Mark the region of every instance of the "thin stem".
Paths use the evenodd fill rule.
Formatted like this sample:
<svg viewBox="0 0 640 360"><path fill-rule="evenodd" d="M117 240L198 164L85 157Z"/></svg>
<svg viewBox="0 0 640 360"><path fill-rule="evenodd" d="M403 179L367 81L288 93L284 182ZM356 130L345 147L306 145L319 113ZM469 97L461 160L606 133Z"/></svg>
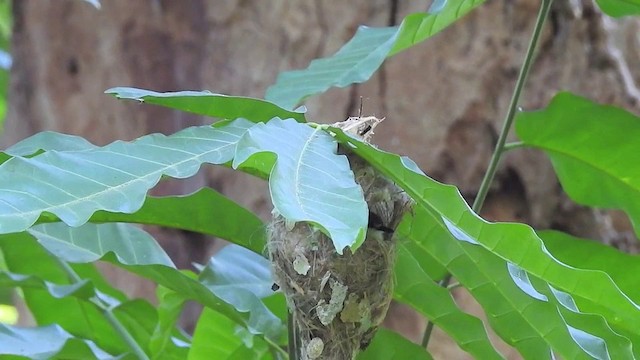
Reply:
<svg viewBox="0 0 640 360"><path fill-rule="evenodd" d="M524 61L519 73L505 119L497 142L489 164L482 181L476 197L472 206L474 212L479 213L483 205L497 170L498 165L502 155L505 151L522 145L518 143L509 144L509 147L505 147L506 139L508 135L516 113L519 99L532 63L537 43L550 9L553 0L542 0L530 42L526 51ZM433 323L428 321L422 341L423 348L427 346L433 330ZM440 286L444 287L448 287L452 276L449 272L440 282Z"/></svg>
<svg viewBox="0 0 640 360"><path fill-rule="evenodd" d="M265 336L264 339L271 348L279 353L283 358L284 359L288 359L290 358L288 353L281 347L276 343L272 341L272 340Z"/></svg>
<svg viewBox="0 0 640 360"><path fill-rule="evenodd" d="M128 331L117 318L113 312L110 306L96 296L88 299L99 308L116 331L127 344L138 359L143 360L150 360L144 351ZM73 283L78 283L82 280L78 274L71 268L67 262L54 255L53 257L64 271Z"/></svg>
<svg viewBox="0 0 640 360"><path fill-rule="evenodd" d="M542 0L542 4L540 8L536 22L530 42L526 52L524 61L517 79L515 87L503 125L502 129L495 147L493 154L477 195L473 204L472 209L477 213L480 211L495 175L499 161L504 150L504 145L515 116L520 96L533 60L536 46L553 0Z"/></svg>
<svg viewBox="0 0 640 360"><path fill-rule="evenodd" d="M422 348L427 348L432 332L434 328L434 323L430 321L429 321L425 329L421 343Z"/></svg>
<svg viewBox="0 0 640 360"><path fill-rule="evenodd" d="M503 147L503 153L514 149L520 148L525 146L524 142L520 141L516 142L514 142L506 143Z"/></svg>
<svg viewBox="0 0 640 360"><path fill-rule="evenodd" d="M298 355L298 348L296 332L294 319L294 315L290 312L288 312L287 319L288 337L289 341L288 348L288 354L289 360L297 360L298 358L297 353Z"/></svg>

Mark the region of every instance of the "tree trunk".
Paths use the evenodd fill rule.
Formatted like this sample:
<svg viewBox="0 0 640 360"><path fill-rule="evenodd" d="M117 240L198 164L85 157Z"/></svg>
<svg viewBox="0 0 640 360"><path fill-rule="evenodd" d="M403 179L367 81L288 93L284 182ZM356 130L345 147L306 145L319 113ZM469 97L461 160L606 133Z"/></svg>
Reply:
<svg viewBox="0 0 640 360"><path fill-rule="evenodd" d="M385 26L399 23L404 15L428 9L424 1L376 0L337 2L278 0L270 1L104 1L100 11L78 0L14 0L13 70L11 74L10 105L3 145L7 146L38 131L51 130L81 135L100 145L118 139L131 139L149 132L171 133L190 125L212 121L169 110L115 100L101 93L112 86L133 86L159 91L208 89L219 93L261 97L280 71L305 67L311 59L332 54L351 37L358 25ZM497 137L534 22L539 0L492 0L476 10L461 21L425 43L392 58L369 82L346 89L334 89L307 102L311 120L335 122L357 114L361 96L364 113L386 118L373 140L386 150L409 155L433 178L457 185L469 201L475 196ZM526 110L544 106L558 90L569 90L600 101L639 111L640 93L634 82L640 79L639 69L629 74L627 64L640 64L639 20L614 21L604 18L589 0L556 3L542 37L539 53L520 103ZM571 203L562 192L548 160L539 152L520 150L507 154L482 214L488 219L525 221L537 227L563 229L579 236L601 238L625 248L636 248L628 220L618 213L589 210ZM266 217L270 209L264 183L217 167L186 181L166 181L153 191L157 194L187 193L208 184ZM212 243L183 232L153 231L178 265L187 268L192 261L205 262ZM425 322L398 305L388 322L418 342ZM437 358L460 358L459 350L440 334L429 345ZM129 284L133 295L152 295L150 286L141 287L120 273L113 275L117 284ZM455 293L460 304L477 312L477 305L464 293ZM186 325L193 325L195 312L186 318Z"/></svg>

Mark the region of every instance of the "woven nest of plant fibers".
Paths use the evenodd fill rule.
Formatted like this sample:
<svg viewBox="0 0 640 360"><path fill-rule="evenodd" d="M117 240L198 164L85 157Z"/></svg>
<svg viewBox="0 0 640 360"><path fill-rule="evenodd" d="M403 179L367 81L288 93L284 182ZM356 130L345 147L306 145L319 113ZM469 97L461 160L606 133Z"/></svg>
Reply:
<svg viewBox="0 0 640 360"><path fill-rule="evenodd" d="M294 339L290 339L300 351L299 359L353 359L361 349L366 348L386 314L393 292L393 269L396 246L393 233L403 215L410 206L410 199L403 191L354 154L346 154L348 158L357 183L361 186L370 211L369 226L365 243L354 253L345 248L342 256L338 254L330 238L307 223L301 222L292 225L279 215L275 215L269 227L270 231L268 250L276 282L285 294L294 324Z"/></svg>

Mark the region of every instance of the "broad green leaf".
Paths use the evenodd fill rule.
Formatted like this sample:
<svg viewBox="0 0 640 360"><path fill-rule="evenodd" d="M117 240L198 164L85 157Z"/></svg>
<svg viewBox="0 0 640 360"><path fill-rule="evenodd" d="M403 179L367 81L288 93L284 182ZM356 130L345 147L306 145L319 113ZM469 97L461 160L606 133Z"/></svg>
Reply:
<svg viewBox="0 0 640 360"><path fill-rule="evenodd" d="M634 359L630 340L614 332L601 315L580 312L571 295L556 289L533 276L529 276L527 272L512 264L508 264L509 273L519 288L531 296L539 300L548 301L556 305L571 337L586 353L595 358L604 360L621 358L628 359Z"/></svg>
<svg viewBox="0 0 640 360"><path fill-rule="evenodd" d="M281 321L274 315L264 309L253 308L248 311L238 311L232 306L222 300L203 284L195 279L195 275L190 272L176 270L171 263L167 263L162 251L151 236L139 228L126 224L86 224L78 228L70 228L61 223L39 225L30 230L40 243L63 260L70 262L85 262L100 259L105 260L132 272L152 280L190 299L198 301L204 305L222 313L239 324L245 326L254 334L264 334L275 338L279 337L282 327ZM111 240L113 233L121 238L122 246L97 246L99 236L108 236Z"/></svg>
<svg viewBox="0 0 640 360"><path fill-rule="evenodd" d="M68 151L85 150L98 147L92 144L87 140L81 137L72 135L58 133L50 131L43 131L35 134L19 142L8 148L4 152L0 152L0 165L14 156L29 157L37 156L46 150Z"/></svg>
<svg viewBox="0 0 640 360"><path fill-rule="evenodd" d="M18 274L2 271L0 274L0 288L5 287L17 287L38 289L47 291L52 296L56 298L61 298L69 296L73 296L85 300L92 298L95 294L95 290L92 285L91 282L85 279L75 284L60 285L43 280L39 277L28 275Z"/></svg>
<svg viewBox="0 0 640 360"><path fill-rule="evenodd" d="M584 358L584 353L572 340L566 326L566 322L560 317L556 308L547 302L540 301L524 292L517 286L509 272L506 262L482 248L466 242L458 241L446 230L436 222L421 208L415 208L412 221L403 221L397 231L404 238L412 240L403 245L414 255L422 251L429 253L434 259L447 268L460 284L465 287L483 308L492 327L503 340L516 348L525 359L551 359L551 347L565 358ZM406 261L401 256L398 261Z"/></svg>
<svg viewBox="0 0 640 360"><path fill-rule="evenodd" d="M417 13L409 15L403 20L400 26L379 28L360 26L352 39L347 42L340 50L330 57L313 60L307 69L284 72L279 75L275 84L268 88L266 93L265 98L287 109L292 109L300 102L310 96L324 92L331 87L344 87L356 83L366 82L381 65L385 59L419 43L436 34L481 4L485 0L448 0L444 4L433 9L427 13Z"/></svg>
<svg viewBox="0 0 640 360"><path fill-rule="evenodd" d="M140 209L132 214L99 210L90 218L89 222L127 222L183 229L219 237L251 249L259 253L263 251L266 242L265 237L264 225L260 219L252 213L230 199L210 188L203 188L190 195L158 197L148 196ZM51 132L41 132L18 143L6 150L7 154L14 156L30 156L41 151L78 151L96 149L97 147L81 137ZM37 223L61 221L56 217L40 217Z"/></svg>
<svg viewBox="0 0 640 360"><path fill-rule="evenodd" d="M237 324L221 314L210 309L205 308L199 318L193 336L192 345L188 355L189 360L227 359L232 352L237 348L243 346L242 339L234 335Z"/></svg>
<svg viewBox="0 0 640 360"><path fill-rule="evenodd" d="M576 268L598 270L606 272L623 291L636 301L640 298L640 290L637 285L637 275L640 270L640 262L637 255L628 254L611 247L595 241L577 238L558 231L539 231L539 235L544 241L546 246L553 255L562 261ZM636 327L628 328L613 325L613 329L618 333L628 338L636 345L633 349L637 358L640 358L640 335ZM606 310L594 304L587 306L581 306L581 311L596 314L601 314Z"/></svg>
<svg viewBox="0 0 640 360"><path fill-rule="evenodd" d="M5 153L12 156L30 157L39 152L44 150L67 151L79 151L95 149L98 147L82 137L73 135L65 134L49 131L43 131L35 134L21 141L6 149Z"/></svg>
<svg viewBox="0 0 640 360"><path fill-rule="evenodd" d="M603 12L610 16L616 17L620 17L630 15L640 15L640 1L636 0L596 0L596 2L600 8Z"/></svg>
<svg viewBox="0 0 640 360"><path fill-rule="evenodd" d="M128 347L115 331L104 315L93 303L74 297L55 297L47 290L28 287L24 287L22 292L26 303L37 324L42 325L57 324L73 335L92 340L101 348L113 354L121 354L129 351ZM37 243L35 239L27 233L21 233L0 235L0 248L4 254L8 270L15 273L27 274L45 281L58 284L71 284L67 274L53 256ZM89 265L80 267L70 265L81 278L92 278L93 273L85 271ZM112 298L115 307L118 302L117 298Z"/></svg>
<svg viewBox="0 0 640 360"><path fill-rule="evenodd" d="M186 299L180 294L163 286L158 286L156 290L156 296L158 300L157 312L158 314L158 321L154 329L149 342L149 350L152 359L163 359L169 356L168 352L172 352L172 356L176 359L185 359L188 352L188 348L181 348L173 346L172 337L176 332L176 326L183 308Z"/></svg>
<svg viewBox="0 0 640 360"><path fill-rule="evenodd" d="M122 223L117 223L105 225L96 225L90 224L76 228L71 228L60 223L38 225L28 230L46 249L59 258L74 263L86 263L93 262L101 258L107 253L112 252L120 263L127 265L163 265L168 267L175 268L173 262L156 241L140 228Z"/></svg>
<svg viewBox="0 0 640 360"><path fill-rule="evenodd" d="M230 359L257 359L266 353L267 347L260 339L243 334L243 330L227 318L220 314L210 309L204 309L199 319L194 332L192 345L187 358L189 360ZM243 357L237 357L238 353L242 349L250 354L245 353Z"/></svg>
<svg viewBox="0 0 640 360"><path fill-rule="evenodd" d="M104 91L121 99L129 99L179 110L206 116L227 119L245 118L253 122L265 122L274 117L293 118L300 122L305 122L304 113L286 110L268 101L254 98L223 95L205 91L156 92L142 89L123 87L117 87Z"/></svg>
<svg viewBox="0 0 640 360"><path fill-rule="evenodd" d="M629 327L640 322L640 307L621 291L606 273L598 271L577 269L563 263L551 256L533 230L526 225L509 223L488 223L472 212L455 187L441 184L406 167L399 156L381 151L346 135L340 129L330 128L339 140L352 144L354 152L361 156L404 189L416 202L413 214L422 216L422 222L431 222L433 228L454 238L461 244L465 245L465 253L469 246L485 249L508 262L547 282L555 288L571 294L579 306L584 303L595 303L608 310L606 319L613 326ZM452 264L444 263L448 268Z"/></svg>
<svg viewBox="0 0 640 360"><path fill-rule="evenodd" d="M217 296L241 312L248 312L255 315L257 321L264 326L274 326L273 321L278 318L259 300L273 294L272 286L273 281L268 260L253 252L240 246L231 244L227 246L214 255L199 276L199 280ZM285 333L284 325L271 329L270 334L276 334Z"/></svg>
<svg viewBox="0 0 640 360"><path fill-rule="evenodd" d="M581 204L606 208L616 208L624 210L629 216L634 226L636 234L640 237L640 167L637 162L640 151L640 118L617 107L600 105L581 97L566 92L557 94L546 109L537 111L520 113L517 118L516 129L518 135L526 145L543 150L549 155L563 188L572 199Z"/></svg>
<svg viewBox="0 0 640 360"><path fill-rule="evenodd" d="M265 258L241 246L231 244L223 248L214 255L202 271L199 277L200 281L208 287L215 290L216 293L226 293L232 298L238 298L237 301L245 301L239 298L252 295L258 298L264 298L272 295L273 291L271 288L274 282L271 272L269 261ZM237 291L241 291L237 294L232 294ZM232 304L235 301L227 301Z"/></svg>
<svg viewBox="0 0 640 360"><path fill-rule="evenodd" d="M117 359L115 357L102 350L91 341L75 337L56 324L43 327L29 328L24 328L0 324L0 356L13 355L38 360L46 360L54 358L71 359Z"/></svg>
<svg viewBox="0 0 640 360"><path fill-rule="evenodd" d="M390 330L380 328L368 348L357 356L357 360L403 360L407 359L424 360L428 360L433 359L427 351L418 345L413 343L400 335Z"/></svg>
<svg viewBox="0 0 640 360"><path fill-rule="evenodd" d="M265 225L258 217L232 200L210 188L202 188L196 192L185 196L147 197L142 207L133 214L128 214L99 211L92 216L89 221L98 223L105 222L126 222L160 226L181 229L219 237L252 250L261 254L266 243Z"/></svg>
<svg viewBox="0 0 640 360"><path fill-rule="evenodd" d="M121 324L125 327L136 343L140 345L147 355L149 354L149 346L152 333L158 322L158 315L155 307L145 300L139 299L135 299L117 305L112 308L112 311ZM171 353L172 348L166 353Z"/></svg>
<svg viewBox="0 0 640 360"><path fill-rule="evenodd" d="M545 246L554 257L571 266L582 269L586 269L599 270L608 274L623 292L636 302L640 302L640 287L638 287L638 274L640 274L640 256L635 254L629 254L621 251L597 241L586 239L578 238L562 232L549 230L536 232L544 242Z"/></svg>
<svg viewBox="0 0 640 360"><path fill-rule="evenodd" d="M636 358L637 352L634 356L632 343L630 339L612 329L601 315L580 311L572 297L568 294L543 283L542 281L538 281L540 289L546 294L548 298L557 303L563 317L571 328L569 329L575 341L592 356L599 359L632 359Z"/></svg>
<svg viewBox="0 0 640 360"><path fill-rule="evenodd" d="M261 123L249 129L239 141L233 163L234 168L241 167L248 158L256 156L268 163L274 153L277 157L269 178L269 188L275 210L290 222L307 221L318 225L325 230L332 240L337 252L341 254L345 247L351 247L354 251L364 242L368 220L368 212L361 188L355 181L346 156L337 154L337 144L332 137L320 128L313 128L290 119L284 120L275 118L265 124Z"/></svg>
<svg viewBox="0 0 640 360"><path fill-rule="evenodd" d="M118 141L103 147L88 150L59 152L49 151L32 158L15 157L0 165L0 233L18 232L29 228L43 212L52 213L69 225L76 226L84 224L96 210L116 212L133 213L142 206L147 191L157 183L163 175L178 178L186 178L196 173L202 163L222 164L230 161L234 154L236 143L244 132L255 124L243 119L238 119L222 127L216 128L208 126L188 128L170 136L155 134L145 136L133 142Z"/></svg>
<svg viewBox="0 0 640 360"><path fill-rule="evenodd" d="M422 269L415 260L414 253L401 244L398 253L398 257L394 271L396 279L394 298L411 306L443 330L464 350L476 358L481 359L502 359L503 357L495 350L488 337L482 321L475 317L465 313L458 308L449 291L435 283Z"/></svg>

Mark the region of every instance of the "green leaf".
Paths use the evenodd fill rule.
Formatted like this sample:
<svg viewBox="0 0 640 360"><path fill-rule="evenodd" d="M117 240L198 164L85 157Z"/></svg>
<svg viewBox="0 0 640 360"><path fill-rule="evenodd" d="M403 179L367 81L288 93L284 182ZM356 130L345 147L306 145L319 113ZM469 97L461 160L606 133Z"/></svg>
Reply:
<svg viewBox="0 0 640 360"><path fill-rule="evenodd" d="M407 359L424 360L428 360L433 359L427 351L418 345L413 343L395 332L381 328L376 334L373 340L367 349L358 355L357 360L403 360Z"/></svg>
<svg viewBox="0 0 640 360"><path fill-rule="evenodd" d="M128 222L182 229L218 237L248 248L258 253L262 252L266 243L265 225L258 217L232 200L210 188L202 188L196 192L185 196L147 197L142 207L133 214L115 213L103 211L97 211L88 221L97 223L112 222Z"/></svg>
<svg viewBox="0 0 640 360"><path fill-rule="evenodd" d="M366 82L381 65L385 59L419 43L436 34L481 4L485 0L448 0L444 5L428 13L417 13L407 16L403 21L400 26L376 28L360 26L353 38L331 57L313 60L307 69L291 71L280 73L275 84L268 88L266 93L265 98L287 109L291 109L309 96L324 92L331 87L345 87L351 84Z"/></svg>
<svg viewBox="0 0 640 360"><path fill-rule="evenodd" d="M38 289L47 291L52 296L56 298L61 298L69 296L73 296L85 300L92 298L95 294L95 290L92 285L91 282L85 279L82 281L75 284L67 285L61 285L42 280L41 278L29 275L18 274L2 271L0 274L0 287L17 287Z"/></svg>
<svg viewBox="0 0 640 360"><path fill-rule="evenodd" d="M630 15L636 15L640 14L640 1L636 0L596 0L596 2L600 8L603 12L610 16L616 17L620 17Z"/></svg>
<svg viewBox="0 0 640 360"><path fill-rule="evenodd" d="M93 303L74 297L55 297L47 290L28 287L24 287L22 292L26 303L37 324L42 325L57 324L74 335L86 339L91 339L101 348L113 354L119 354L129 351L127 346L114 330L103 314ZM0 248L4 254L8 270L15 273L27 274L41 279L48 282L59 284L70 284L67 274L55 259L27 233L21 233L0 235ZM93 264L87 264L81 267L72 266L75 272L83 278L92 278L93 274L85 270ZM117 298L113 298L114 306L118 304Z"/></svg>
<svg viewBox="0 0 640 360"><path fill-rule="evenodd" d="M565 358L576 358L583 352L572 340L566 326L566 322L560 317L556 308L547 302L540 301L524 292L518 287L509 273L506 262L482 248L467 242L457 241L452 235L421 208L415 208L412 221L403 221L397 231L403 238L410 239L405 245L411 253L427 252L437 261L448 269L451 273L473 296L483 308L492 327L503 340L516 348L525 359L550 359L551 353L550 345ZM401 256L398 261L406 261Z"/></svg>
<svg viewBox="0 0 640 360"><path fill-rule="evenodd" d="M571 266L582 269L598 270L607 273L624 293L636 302L640 302L640 287L638 287L638 281L637 274L640 274L640 256L623 252L612 247L596 241L574 237L568 234L558 231L550 231L537 231L538 234L551 254L559 260Z"/></svg>
<svg viewBox="0 0 640 360"><path fill-rule="evenodd" d="M598 270L607 273L622 290L632 299L637 302L640 297L640 290L637 285L637 274L640 269L640 263L637 255L628 254L611 247L595 241L577 238L558 231L540 231L538 233L551 253L560 260L576 268ZM628 338L636 345L633 349L637 358L640 358L640 334L636 327L626 328L614 325L613 330ZM582 306L584 312L588 312L596 314L601 314L607 310L593 304L589 306Z"/></svg>
<svg viewBox="0 0 640 360"><path fill-rule="evenodd" d="M351 143L353 151L362 157L404 189L416 202L413 214L421 216L422 222L432 223L432 228L422 231L425 235L437 229L440 234L445 233L465 246L462 250L467 253L474 247L485 249L506 261L547 282L555 288L571 294L579 306L590 303L595 303L607 310L606 320L611 324L628 327L640 322L640 307L625 295L605 272L576 269L561 262L549 254L541 240L530 227L522 224L506 223L488 223L475 214L471 210L455 187L441 184L406 167L405 162L399 156L381 151L346 135L339 129L331 128L339 141ZM436 242L432 238L426 239L418 233L424 246ZM453 264L446 262L443 264L450 268ZM554 347L565 344L554 342ZM417 220L414 227L419 224Z"/></svg>
<svg viewBox="0 0 640 360"><path fill-rule="evenodd" d="M217 296L241 312L248 312L254 315L259 323L267 324L278 318L259 300L273 294L271 287L274 282L272 277L268 260L261 256L240 246L231 244L225 247L213 256L199 276L199 280ZM284 325L271 329L270 334L275 335L285 333Z"/></svg>
<svg viewBox="0 0 640 360"><path fill-rule="evenodd" d="M215 292L220 294L225 293L229 296L229 303L241 302L246 300L241 298L251 295L257 298L264 298L273 294L272 286L274 281L272 277L269 261L264 257L237 245L231 244L223 248L214 255L202 271L199 277L200 281Z"/></svg>
<svg viewBox="0 0 640 360"><path fill-rule="evenodd" d="M10 147L3 152L0 152L0 164L16 156L27 157L31 157L39 155L45 150L71 151L78 150L84 150L98 147L82 137L48 131L44 131L33 135L28 138L24 139Z"/></svg>
<svg viewBox="0 0 640 360"><path fill-rule="evenodd" d="M146 192L158 182L163 175L179 178L186 178L196 173L202 163L222 164L232 160L236 143L244 132L255 124L243 119L238 119L222 127L216 128L207 126L189 128L169 136L157 134L148 135L132 142L118 141L104 147L85 150L60 152L49 151L32 158L15 157L0 165L0 223L0 233L18 232L29 228L43 212L53 213L70 226L78 226L86 222L96 210L130 213L137 211L143 204Z"/></svg>
<svg viewBox="0 0 640 360"><path fill-rule="evenodd" d="M149 353L149 345L152 334L158 322L158 315L155 307L145 300L138 299L127 301L112 307L111 310L121 324L125 327L136 343L140 345L148 355ZM167 351L169 354L171 351Z"/></svg>
<svg viewBox="0 0 640 360"><path fill-rule="evenodd" d="M492 346L484 327L482 321L475 317L465 313L458 308L449 291L435 283L421 268L414 257L415 252L401 244L398 251L398 257L394 271L396 279L394 298L411 306L426 317L443 330L463 349L475 358L482 359L500 359L504 358Z"/></svg>
<svg viewBox="0 0 640 360"><path fill-rule="evenodd" d="M623 209L629 216L634 226L636 234L640 237L640 166L638 166L638 155L640 151L640 118L617 107L599 105L581 97L568 93L559 93L552 100L547 108L539 111L520 113L517 118L516 129L518 135L526 145L543 150L550 157L563 188L572 199L581 204L600 207Z"/></svg>
<svg viewBox="0 0 640 360"><path fill-rule="evenodd" d="M579 310L572 296L543 283L542 281L538 281L538 288L547 294L547 298L557 303L563 317L569 326L569 331L576 342L587 352L596 359L634 359L637 354L634 356L632 344L630 339L617 332L609 326L604 318L598 314L585 312ZM635 338L638 338L637 333Z"/></svg>
<svg viewBox="0 0 640 360"><path fill-rule="evenodd" d="M156 290L158 301L157 311L158 315L158 321L151 335L149 343L149 347L151 359L164 359L170 356L176 359L185 359L188 352L188 348L175 346L175 344L172 340L172 336L177 332L176 327L186 299L180 294L163 286L158 286Z"/></svg>
<svg viewBox="0 0 640 360"><path fill-rule="evenodd" d="M189 360L230 359L258 359L266 353L267 348L265 344L259 339L243 333L243 330L231 321L220 314L210 309L204 309L198 321L196 328L194 332L192 345L187 358ZM250 353L244 353L242 357L237 356L240 351L245 351Z"/></svg>
<svg viewBox="0 0 640 360"><path fill-rule="evenodd" d="M180 294L189 299L197 300L204 305L222 313L239 324L245 326L254 334L264 334L275 338L279 337L282 327L281 321L274 315L267 311L238 311L218 297L209 288L195 279L194 273L176 270L172 264L166 262L165 255L151 236L139 228L126 224L86 224L78 228L70 228L61 223L39 225L30 230L49 251L53 252L64 261L73 262L81 262L94 261L98 259L105 260L132 272L147 278ZM113 240L115 235L120 237L121 246L112 245L97 246L96 242L103 235Z"/></svg>
<svg viewBox="0 0 640 360"><path fill-rule="evenodd" d="M299 122L305 122L304 112L288 111L268 101L246 97L231 96L216 94L206 91L157 92L142 89L123 87L115 87L104 92L113 95L120 99L129 99L179 110L205 116L229 119L245 118L253 122L265 122L274 117L292 118Z"/></svg>
<svg viewBox="0 0 640 360"><path fill-rule="evenodd" d="M49 131L43 131L35 134L21 141L6 149L4 152L12 156L30 157L44 150L67 151L81 151L99 148L82 137Z"/></svg>
<svg viewBox="0 0 640 360"><path fill-rule="evenodd" d="M92 225L71 228L59 223L38 225L27 231L36 238L40 244L57 257L73 263L86 263L98 260L111 251L120 263L128 265L152 265L157 264L175 268L174 264L158 243L143 230L137 227L121 223L117 223L100 226Z"/></svg>
<svg viewBox="0 0 640 360"><path fill-rule="evenodd" d="M289 120L275 118L265 124L261 123L249 129L238 143L233 165L234 169L242 166L245 161L253 156L264 157L264 152L275 153L277 158L269 179L269 188L275 210L289 221L308 221L318 225L326 231L333 242L337 251L340 255L345 247L351 247L354 252L364 241L368 220L368 212L361 188L355 181L346 156L337 154L337 145L333 138L319 127L315 128ZM265 158L264 162L268 163L270 158Z"/></svg>
<svg viewBox="0 0 640 360"><path fill-rule="evenodd" d="M98 347L91 341L78 338L70 334L58 325L51 325L43 327L31 328L23 328L1 324L0 325L0 355L15 355L37 360L41 359L46 360L54 358L73 359L116 359L114 356L110 355Z"/></svg>

